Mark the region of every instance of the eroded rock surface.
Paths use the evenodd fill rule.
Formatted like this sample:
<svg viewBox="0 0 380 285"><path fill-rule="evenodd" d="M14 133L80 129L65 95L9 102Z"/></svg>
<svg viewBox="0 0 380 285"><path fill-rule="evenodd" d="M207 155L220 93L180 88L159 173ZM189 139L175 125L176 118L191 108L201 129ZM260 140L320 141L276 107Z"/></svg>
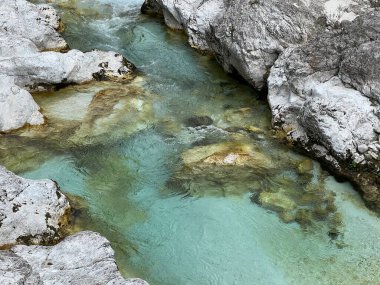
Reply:
<svg viewBox="0 0 380 285"><path fill-rule="evenodd" d="M114 252L111 247L109 241L97 233L88 231L84 231L67 238L55 246L15 246L9 251L0 251L0 284L31 284L35 285L40 284L82 284L147 285L146 282L140 279L124 279L119 272L114 259Z"/></svg>
<svg viewBox="0 0 380 285"><path fill-rule="evenodd" d="M68 212L70 207L66 198L59 190L55 182L48 180L31 180L22 178L6 170L4 167L0 166L0 246L3 246L22 243L47 243L56 241L61 238L61 228L66 225Z"/></svg>
<svg viewBox="0 0 380 285"><path fill-rule="evenodd" d="M58 51L68 51L68 45L58 32L62 27L60 19L53 8L47 5L35 5L23 0L5 0L0 3L0 91L0 105L2 112L0 112L0 132L6 132L23 127L25 124L36 125L44 123L44 119L37 105L28 92L43 90L50 86L74 83L82 83L94 80L102 80L125 81L131 79L134 66L119 54L112 52L93 51L85 53L73 49L64 54Z"/></svg>
<svg viewBox="0 0 380 285"><path fill-rule="evenodd" d="M31 41L40 50L66 50L68 47L66 41L61 37L57 31L62 25L59 17L54 9L47 5L35 5L24 0L3 0L0 4L0 34L7 36L14 36Z"/></svg>
<svg viewBox="0 0 380 285"><path fill-rule="evenodd" d="M340 172L345 172L348 167L367 166L374 177L369 183L358 175L354 175L355 181L360 185L368 205L376 209L380 209L379 180L379 158L380 150L379 137L380 115L380 48L380 12L372 12L357 18L351 23L345 23L342 28L322 33L313 40L299 47L290 48L283 53L273 67L268 81L269 93L269 101L272 109L274 126L281 128L287 132L290 139L296 142L317 157L326 161Z"/></svg>

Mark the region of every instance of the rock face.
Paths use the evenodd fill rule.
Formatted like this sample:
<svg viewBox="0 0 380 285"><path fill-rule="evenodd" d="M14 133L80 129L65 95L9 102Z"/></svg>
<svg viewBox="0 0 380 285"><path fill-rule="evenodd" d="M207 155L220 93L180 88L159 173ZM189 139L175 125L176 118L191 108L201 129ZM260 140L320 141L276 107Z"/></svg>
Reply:
<svg viewBox="0 0 380 285"><path fill-rule="evenodd" d="M273 125L287 131L291 140L296 142L317 157L326 161L340 172L345 172L345 165L364 165L371 168L373 172L379 173L379 156L380 152L378 128L380 124L380 48L380 12L376 11L360 16L350 23L346 23L339 29L322 33L313 40L298 47L290 48L283 53L272 68L268 81L269 93L269 100L273 115ZM354 179L361 187L368 205L376 209L380 209L379 179L377 174L370 184L355 174Z"/></svg>
<svg viewBox="0 0 380 285"><path fill-rule="evenodd" d="M52 284L100 284L135 285L147 285L146 282L140 279L124 279L119 272L114 259L114 253L108 240L94 232L84 231L67 238L55 246L15 246L9 251L0 251L0 284L43 284L47 285Z"/></svg>
<svg viewBox="0 0 380 285"><path fill-rule="evenodd" d="M189 37L190 44L199 49L213 53L226 71L238 73L257 89L269 88L268 97L273 116L273 126L286 132L290 140L315 157L324 161L335 171L353 180L364 194L364 198L370 207L380 210L380 167L379 163L380 139L380 24L380 2L376 0L326 0L316 3L311 1L247 0L228 1L218 0L193 1L165 0L146 0L142 10L148 13L163 16L167 25L172 28L183 29Z"/></svg>
<svg viewBox="0 0 380 285"><path fill-rule="evenodd" d="M49 86L76 83L82 83L94 80L106 80L123 81L131 79L134 66L119 54L112 52L95 51L84 53L77 50L71 50L65 54L58 51L68 51L68 46L64 39L59 35L58 30L62 28L62 24L54 9L47 5L35 5L23 0L4 0L0 5L0 106L2 111L0 115L0 131L5 132L20 128L26 124L35 125L44 123L44 119L37 105L28 92L42 90Z"/></svg>
<svg viewBox="0 0 380 285"><path fill-rule="evenodd" d="M48 180L32 180L24 179L6 170L4 167L0 166L0 246L4 246L21 243L47 243L57 241L61 236L61 228L66 224L68 212L70 207L66 198L59 190L55 182Z"/></svg>

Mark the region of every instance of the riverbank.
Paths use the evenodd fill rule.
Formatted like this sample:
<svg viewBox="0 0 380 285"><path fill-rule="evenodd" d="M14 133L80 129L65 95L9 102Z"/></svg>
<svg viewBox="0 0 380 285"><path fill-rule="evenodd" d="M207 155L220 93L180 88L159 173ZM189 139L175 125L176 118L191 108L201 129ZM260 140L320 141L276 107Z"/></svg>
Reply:
<svg viewBox="0 0 380 285"><path fill-rule="evenodd" d="M322 162L334 173L353 182L360 192L368 207L376 211L380 210L380 169L379 154L380 150L379 87L379 33L377 27L380 20L377 1L323 1L319 3L311 3L304 1L287 2L279 1L236 1L232 3L217 0L201 1L171 1L147 0L141 8L144 13L163 16L167 26L173 29L184 30L188 37L189 44L200 51L212 53L227 72L239 74L257 90L267 89L272 115L273 127L286 135L287 140L305 153Z"/></svg>

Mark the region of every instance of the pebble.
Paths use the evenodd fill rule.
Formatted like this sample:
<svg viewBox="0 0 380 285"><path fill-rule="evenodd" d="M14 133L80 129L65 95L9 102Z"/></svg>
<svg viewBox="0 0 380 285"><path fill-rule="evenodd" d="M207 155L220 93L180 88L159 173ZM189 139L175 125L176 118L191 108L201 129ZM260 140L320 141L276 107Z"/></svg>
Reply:
<svg viewBox="0 0 380 285"><path fill-rule="evenodd" d="M357 149L358 149L358 152L364 154L362 153L366 153L368 150L368 146L364 144L360 145L359 145Z"/></svg>
<svg viewBox="0 0 380 285"><path fill-rule="evenodd" d="M362 162L366 159L362 156L358 156L358 157L354 159L354 162L357 164L363 163Z"/></svg>

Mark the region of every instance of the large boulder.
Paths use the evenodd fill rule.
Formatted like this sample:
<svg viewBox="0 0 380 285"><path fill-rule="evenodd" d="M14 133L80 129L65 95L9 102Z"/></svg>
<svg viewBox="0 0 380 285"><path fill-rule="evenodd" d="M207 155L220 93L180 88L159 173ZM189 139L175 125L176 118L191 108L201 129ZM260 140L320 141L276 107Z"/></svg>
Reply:
<svg viewBox="0 0 380 285"><path fill-rule="evenodd" d="M127 285L145 285L149 284L140 279L124 279L119 272L114 259L114 252L111 247L109 241L97 233L88 231L84 231L67 238L55 246L15 246L9 251L0 251L0 283L5 285L12 284L27 284L40 285L59 284L66 285L73 284L92 284Z"/></svg>
<svg viewBox="0 0 380 285"><path fill-rule="evenodd" d="M14 244L27 243L48 243L58 241L62 236L62 228L66 225L70 207L67 199L59 190L55 182L48 180L31 180L22 178L6 170L4 167L0 166L0 246L2 247Z"/></svg>
<svg viewBox="0 0 380 285"><path fill-rule="evenodd" d="M368 13L358 17L352 22L343 22L341 28L319 34L316 38L301 46L287 49L280 57L272 68L268 81L269 92L268 96L273 115L273 125L286 131L290 139L297 143L317 157L327 162L340 172L345 173L345 166L367 165L373 173L379 172L379 163L380 145L379 141L380 125L380 48L380 11ZM373 208L380 208L380 195L379 190L375 191L377 182L367 183L357 176L356 182L364 193L364 197Z"/></svg>
<svg viewBox="0 0 380 285"><path fill-rule="evenodd" d="M49 50L57 50L55 51L66 50L68 47L66 41L59 35L58 31L62 26L61 21L56 12L53 8L47 5L35 5L24 0L2 0L0 4L0 34L15 35L21 38L27 39L34 43L37 48L42 51Z"/></svg>

